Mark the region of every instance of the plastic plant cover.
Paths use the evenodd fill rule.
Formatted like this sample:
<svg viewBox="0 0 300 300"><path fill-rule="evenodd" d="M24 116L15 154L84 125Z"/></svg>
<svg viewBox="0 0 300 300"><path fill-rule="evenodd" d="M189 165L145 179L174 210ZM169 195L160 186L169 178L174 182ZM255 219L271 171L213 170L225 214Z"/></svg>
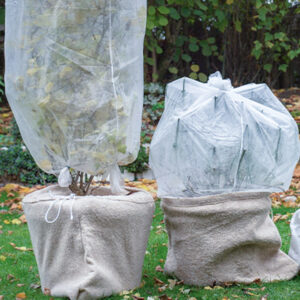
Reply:
<svg viewBox="0 0 300 300"><path fill-rule="evenodd" d="M222 80L221 73L211 75L207 84L201 83L192 79L184 78L174 81L167 86L165 105L165 110L152 140L150 151L150 164L158 182L159 196L189 197L243 191L265 191L276 192L288 189L292 176L294 168L299 158L299 142L297 125L289 113L268 87L264 84L250 84L237 88L232 87L230 80Z"/></svg>
<svg viewBox="0 0 300 300"><path fill-rule="evenodd" d="M5 43L6 63L6 72L5 76L7 97L15 116L25 143L40 168L49 173L57 174L66 167L93 175L102 174L111 168L115 168L116 164L123 165L133 162L137 155L140 144L140 134L143 98L143 46L146 16L146 0L55 0L51 1L37 0L6 0L6 39Z"/></svg>

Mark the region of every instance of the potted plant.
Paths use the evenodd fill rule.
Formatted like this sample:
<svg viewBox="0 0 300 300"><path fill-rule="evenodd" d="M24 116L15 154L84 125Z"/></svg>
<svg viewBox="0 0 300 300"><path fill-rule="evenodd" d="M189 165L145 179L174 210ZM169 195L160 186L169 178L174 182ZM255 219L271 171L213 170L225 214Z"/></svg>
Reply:
<svg viewBox="0 0 300 300"><path fill-rule="evenodd" d="M271 208L270 193L288 189L295 166L299 158L299 145L297 125L289 113L265 84L251 84L236 88L232 87L230 80L223 80L219 72L211 75L207 85L184 77L171 83L167 87L165 111L153 138L150 150L150 163L158 183L158 196L163 198L162 202L169 239L169 249L165 267L166 272L175 275L188 284L203 285L212 285L216 282L240 282L249 283L259 278L264 281L290 279L298 273L298 265L280 250L281 244L280 236L269 215Z"/></svg>
<svg viewBox="0 0 300 300"><path fill-rule="evenodd" d="M150 195L140 190L126 189L122 186L119 165L125 165L134 161L138 153L139 145L143 97L143 42L145 31L146 1L115 0L93 1L85 0L54 2L37 0L20 4L9 0L6 7L6 73L5 77L7 97L13 111L24 141L40 168L45 171L59 176L59 186L52 186L26 197L23 204L39 269L43 291L54 296L66 296L72 299L90 299L137 287L140 281L144 256L154 208L153 200ZM110 179L111 187L90 187L95 175Z"/></svg>

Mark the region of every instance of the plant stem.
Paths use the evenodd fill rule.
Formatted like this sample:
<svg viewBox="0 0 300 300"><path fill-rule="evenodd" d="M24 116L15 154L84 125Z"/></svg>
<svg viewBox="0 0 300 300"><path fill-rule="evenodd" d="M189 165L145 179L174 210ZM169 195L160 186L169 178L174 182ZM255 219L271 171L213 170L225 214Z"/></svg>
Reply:
<svg viewBox="0 0 300 300"><path fill-rule="evenodd" d="M74 193L79 196L83 196L87 194L89 190L91 184L94 178L94 176L89 176L83 172L77 171L75 175L72 175L72 183L69 187L70 190ZM85 185L84 182L84 178L85 180Z"/></svg>

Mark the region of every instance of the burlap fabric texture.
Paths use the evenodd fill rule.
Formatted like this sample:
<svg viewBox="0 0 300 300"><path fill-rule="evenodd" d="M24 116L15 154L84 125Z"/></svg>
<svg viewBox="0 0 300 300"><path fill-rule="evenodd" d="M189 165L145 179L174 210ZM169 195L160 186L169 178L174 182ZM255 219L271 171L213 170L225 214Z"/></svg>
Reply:
<svg viewBox="0 0 300 300"><path fill-rule="evenodd" d="M271 203L268 193L239 192L235 193L195 198L167 198L162 200L162 206L165 216L165 222L169 237L169 246L167 258L165 265L165 273L174 275L188 284L200 286L204 286L228 282L250 283L258 279L265 282L269 282L277 280L288 280L292 278L298 273L299 267L292 259L280 250L281 240L278 230L270 217Z"/></svg>
<svg viewBox="0 0 300 300"><path fill-rule="evenodd" d="M152 221L154 209L154 202L150 194L142 190L128 189L129 195L113 196L108 188L99 188L94 190L91 195L71 198L69 189L52 186L26 196L23 201L23 205L29 228L34 251L38 266L43 292L56 296L65 296L71 299L95 299L138 287L141 280L143 263ZM59 206L60 210L58 219Z"/></svg>

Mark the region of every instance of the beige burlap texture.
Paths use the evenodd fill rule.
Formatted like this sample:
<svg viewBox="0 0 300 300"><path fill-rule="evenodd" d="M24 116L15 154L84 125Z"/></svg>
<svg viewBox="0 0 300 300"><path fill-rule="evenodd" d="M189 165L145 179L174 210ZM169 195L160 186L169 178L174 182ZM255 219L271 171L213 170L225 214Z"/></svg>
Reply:
<svg viewBox="0 0 300 300"><path fill-rule="evenodd" d="M154 209L154 202L150 194L141 190L129 189L130 194L123 196L112 196L108 188L99 188L93 191L92 195L72 198L68 189L52 186L26 196L23 201L23 206L28 223L33 247L37 262L43 291L54 296L63 296L68 297L72 300L77 299L95 299L138 287L141 280L142 270ZM51 224L46 222L45 215L48 222L56 221Z"/></svg>
<svg viewBox="0 0 300 300"><path fill-rule="evenodd" d="M241 192L196 198L171 198L163 199L162 206L165 216L165 222L169 237L169 246L167 258L165 265L165 273L174 275L188 284L200 286L204 286L229 282L250 283L258 279L265 282L269 282L277 280L288 280L292 278L298 273L299 267L292 259L280 250L281 240L278 230L270 217L271 203L268 193L260 193Z"/></svg>

